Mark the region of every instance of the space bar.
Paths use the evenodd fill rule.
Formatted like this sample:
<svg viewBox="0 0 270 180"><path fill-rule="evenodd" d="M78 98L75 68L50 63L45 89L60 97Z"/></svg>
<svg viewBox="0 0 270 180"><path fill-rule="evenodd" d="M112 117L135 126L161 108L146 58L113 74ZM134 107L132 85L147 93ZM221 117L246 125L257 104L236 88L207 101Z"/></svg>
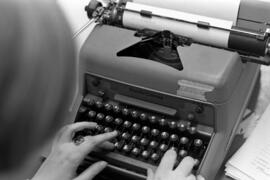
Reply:
<svg viewBox="0 0 270 180"><path fill-rule="evenodd" d="M115 169L119 169L119 168L123 169L120 171L128 171L129 174L133 174L137 176L139 176L144 179L146 179L147 169L138 166L130 163L128 163L124 161L120 161L117 159L113 158L109 156L105 156L102 154L93 151L92 153L91 151L90 157L86 158L86 160L89 160L89 158L94 157L100 160L104 160L104 161L108 162L108 166L110 167L110 166L114 168Z"/></svg>

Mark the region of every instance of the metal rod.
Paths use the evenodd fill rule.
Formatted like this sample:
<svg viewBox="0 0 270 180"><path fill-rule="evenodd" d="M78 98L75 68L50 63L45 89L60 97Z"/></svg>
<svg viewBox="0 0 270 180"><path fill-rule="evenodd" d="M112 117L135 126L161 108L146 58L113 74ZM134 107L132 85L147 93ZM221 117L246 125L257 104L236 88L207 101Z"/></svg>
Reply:
<svg viewBox="0 0 270 180"><path fill-rule="evenodd" d="M264 39L266 37L266 33L261 34L259 33L255 33L248 31L238 29L224 28L225 27L212 26L210 23L209 28L219 29L217 30L222 30L230 32L238 33L250 36L254 36L256 38ZM198 22L186 21L188 20L174 18L167 16L162 16L158 14L153 13L150 15L160 18L165 18L163 19L173 20L175 21L187 23L195 25L199 25L199 23ZM135 13L140 13L140 11L126 8L121 7L123 8L120 9L127 11Z"/></svg>

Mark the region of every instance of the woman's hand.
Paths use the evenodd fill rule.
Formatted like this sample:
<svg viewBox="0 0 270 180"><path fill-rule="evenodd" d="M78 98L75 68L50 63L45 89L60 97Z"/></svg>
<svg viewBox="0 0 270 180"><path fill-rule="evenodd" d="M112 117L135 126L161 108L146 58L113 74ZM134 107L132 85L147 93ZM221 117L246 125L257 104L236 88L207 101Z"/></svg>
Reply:
<svg viewBox="0 0 270 180"><path fill-rule="evenodd" d="M84 122L79 122L66 126L59 132L54 141L51 153L50 154L32 179L33 180L82 180L90 180L106 167L107 163L102 161L96 163L91 166L78 176L76 178L76 171L79 165L83 160L95 147L100 148L111 149L115 146L107 141L117 136L117 132L112 132L98 135L94 136L86 136L80 139L76 142L74 142L74 137L75 133L84 129L94 129L97 125L96 123Z"/></svg>
<svg viewBox="0 0 270 180"><path fill-rule="evenodd" d="M176 153L174 150L170 150L165 153L165 154L160 163L155 173L153 173L153 171L149 169L148 172L148 176L147 180L197 180L204 180L203 176L199 176L195 177L191 172L196 163L195 160L190 157L188 157L184 158L178 166L173 170L174 165L177 157Z"/></svg>

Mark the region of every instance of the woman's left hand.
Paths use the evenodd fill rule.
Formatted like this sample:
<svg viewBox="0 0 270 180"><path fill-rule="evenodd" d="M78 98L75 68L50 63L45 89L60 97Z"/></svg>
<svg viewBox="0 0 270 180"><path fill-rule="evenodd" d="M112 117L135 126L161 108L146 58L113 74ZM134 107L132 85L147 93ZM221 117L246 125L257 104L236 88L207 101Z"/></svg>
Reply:
<svg viewBox="0 0 270 180"><path fill-rule="evenodd" d="M107 141L117 136L117 132L112 132L98 135L94 136L86 136L82 138L78 142L74 142L74 137L75 133L84 129L92 129L96 128L97 124L92 122L79 122L64 127L57 135L54 141L51 153L50 154L32 179L33 180L70 180L89 180L93 179L96 175L106 167L107 163L102 161L95 163L78 176L76 178L76 171L79 165L83 160L94 148L98 148L113 149L115 146Z"/></svg>

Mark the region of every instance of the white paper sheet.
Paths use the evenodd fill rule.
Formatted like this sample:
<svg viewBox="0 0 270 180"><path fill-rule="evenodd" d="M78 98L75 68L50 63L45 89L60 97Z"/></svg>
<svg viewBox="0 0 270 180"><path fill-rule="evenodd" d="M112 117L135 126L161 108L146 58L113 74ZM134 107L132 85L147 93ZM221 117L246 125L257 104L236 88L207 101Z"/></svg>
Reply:
<svg viewBox="0 0 270 180"><path fill-rule="evenodd" d="M233 167L242 173L246 176L250 177L250 179L255 180L270 180L270 104L259 121L258 124L247 141L244 144L230 160L228 161L227 166Z"/></svg>
<svg viewBox="0 0 270 180"><path fill-rule="evenodd" d="M195 14L222 19L232 21L233 21L235 26L235 22L236 24L239 9L240 1L241 0L133 0L134 3L138 3L159 7L176 10L185 12Z"/></svg>
<svg viewBox="0 0 270 180"><path fill-rule="evenodd" d="M213 29L213 28L209 29L205 29L197 27L197 25L171 20L166 19L158 17L154 17L150 18L142 16L138 13L128 11L124 11L123 20L123 26L136 29L143 29L145 28L160 31L164 30L168 30L176 34L188 37L193 39L194 41L210 45L227 48L229 36L229 32L222 30ZM209 24L217 27L230 28L232 27L233 23L232 21L223 20L214 18L209 18L209 17L191 14L178 11L161 8L135 3L128 2L126 5L126 8L136 11L140 11L143 10L152 12L154 14L158 14L162 16L168 16L172 18L178 19L182 19L196 22L200 21L209 23Z"/></svg>

